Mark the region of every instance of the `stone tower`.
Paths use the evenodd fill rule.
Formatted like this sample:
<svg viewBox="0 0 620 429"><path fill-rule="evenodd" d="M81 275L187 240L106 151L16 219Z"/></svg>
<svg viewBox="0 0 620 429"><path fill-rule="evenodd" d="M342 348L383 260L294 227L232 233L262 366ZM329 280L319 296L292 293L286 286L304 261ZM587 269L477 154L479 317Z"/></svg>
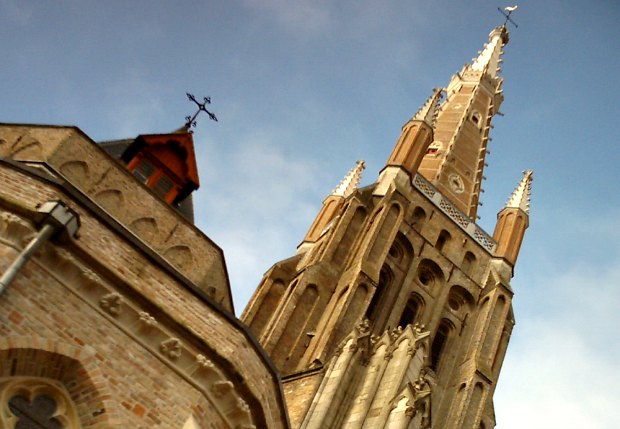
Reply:
<svg viewBox="0 0 620 429"><path fill-rule="evenodd" d="M292 428L442 428L477 429L495 427L493 395L514 322L510 281L529 216L529 199L532 175L529 170L500 214L493 238L475 224L492 117L497 113L503 99L499 63L509 35L505 26L494 29L479 56L453 76L447 88L437 90L405 126L376 182L366 187L357 187L365 164L360 161L326 200L295 255L270 267L242 316L283 377L283 384Z"/></svg>

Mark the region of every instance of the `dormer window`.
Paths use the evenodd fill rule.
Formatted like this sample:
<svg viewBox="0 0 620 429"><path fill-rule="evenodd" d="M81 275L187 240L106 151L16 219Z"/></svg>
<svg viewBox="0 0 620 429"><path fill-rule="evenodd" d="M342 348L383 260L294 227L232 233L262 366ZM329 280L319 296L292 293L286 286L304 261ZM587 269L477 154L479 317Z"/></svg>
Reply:
<svg viewBox="0 0 620 429"><path fill-rule="evenodd" d="M135 177L142 183L147 184L150 178L153 174L155 170L155 166L151 162L144 158L142 158L137 164L132 172Z"/></svg>
<svg viewBox="0 0 620 429"><path fill-rule="evenodd" d="M156 162L150 160L144 157L137 157L134 161L129 164L128 168L137 179L148 187L158 196L167 202L172 204L178 193L178 189L173 180L166 172L164 167L158 166Z"/></svg>
<svg viewBox="0 0 620 429"><path fill-rule="evenodd" d="M152 190L158 197L170 204L177 205L184 200L195 190L199 188L199 181L193 145L192 134L184 131L169 134L140 135L126 148L120 158L126 163L128 169L136 179Z"/></svg>

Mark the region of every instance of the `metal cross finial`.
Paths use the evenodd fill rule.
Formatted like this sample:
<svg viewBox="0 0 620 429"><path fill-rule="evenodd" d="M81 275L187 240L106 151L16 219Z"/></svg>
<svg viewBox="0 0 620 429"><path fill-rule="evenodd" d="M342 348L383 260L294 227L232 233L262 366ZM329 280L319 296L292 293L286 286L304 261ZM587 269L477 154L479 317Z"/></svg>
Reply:
<svg viewBox="0 0 620 429"><path fill-rule="evenodd" d="M519 7L516 5L512 6L505 7L502 11L502 9L498 7L498 9L502 15L506 18L504 23L503 26L505 27L508 21L509 23L509 21L516 27L514 28L518 28L518 26L510 17L510 15Z"/></svg>
<svg viewBox="0 0 620 429"><path fill-rule="evenodd" d="M185 123L186 128L196 127L196 119L200 112L202 111L206 112L211 120L218 121L216 116L211 112L207 110L205 106L211 103L210 97L203 97L203 103L199 103L193 95L189 93L186 93L188 99L194 102L198 106L198 110L196 112L193 116L186 116L186 125Z"/></svg>

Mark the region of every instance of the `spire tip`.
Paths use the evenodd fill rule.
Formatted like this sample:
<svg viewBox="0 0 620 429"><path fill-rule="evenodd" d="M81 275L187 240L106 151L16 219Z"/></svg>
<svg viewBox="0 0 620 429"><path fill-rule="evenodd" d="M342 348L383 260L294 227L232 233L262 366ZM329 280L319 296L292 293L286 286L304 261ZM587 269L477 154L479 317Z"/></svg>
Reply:
<svg viewBox="0 0 620 429"><path fill-rule="evenodd" d="M531 189L533 177L533 171L530 169L523 171L523 177L522 179L514 191L506 205L506 208L518 208L524 211L528 216L530 211Z"/></svg>

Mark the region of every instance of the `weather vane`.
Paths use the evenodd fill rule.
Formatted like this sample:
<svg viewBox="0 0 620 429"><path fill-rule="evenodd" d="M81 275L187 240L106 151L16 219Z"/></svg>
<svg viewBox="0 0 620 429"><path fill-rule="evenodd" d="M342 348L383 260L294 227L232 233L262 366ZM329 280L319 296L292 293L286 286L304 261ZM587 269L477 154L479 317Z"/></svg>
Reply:
<svg viewBox="0 0 620 429"><path fill-rule="evenodd" d="M516 27L514 28L518 28L518 26L510 17L512 13L516 10L517 10L518 6L514 5L515 6L511 6L505 7L502 11L502 9L498 7L498 9L502 15L506 18L504 24L502 25L506 26L507 22L509 21Z"/></svg>
<svg viewBox="0 0 620 429"><path fill-rule="evenodd" d="M189 93L186 93L188 99L194 102L198 106L198 110L196 112L193 116L186 116L186 125L185 123L186 128L196 127L196 119L200 112L203 111L207 113L210 119L217 122L217 117L213 113L206 109L206 105L211 103L210 97L203 97L203 103L199 103L193 95Z"/></svg>

